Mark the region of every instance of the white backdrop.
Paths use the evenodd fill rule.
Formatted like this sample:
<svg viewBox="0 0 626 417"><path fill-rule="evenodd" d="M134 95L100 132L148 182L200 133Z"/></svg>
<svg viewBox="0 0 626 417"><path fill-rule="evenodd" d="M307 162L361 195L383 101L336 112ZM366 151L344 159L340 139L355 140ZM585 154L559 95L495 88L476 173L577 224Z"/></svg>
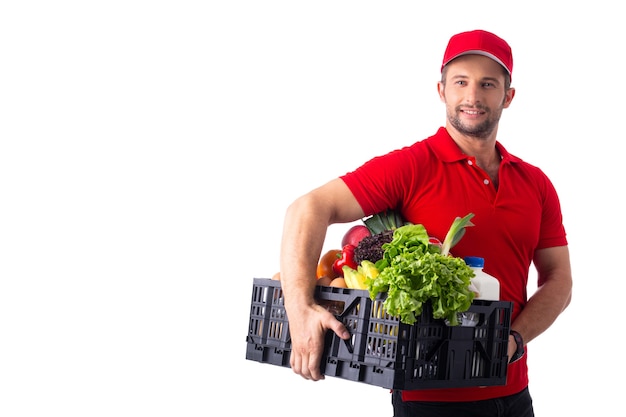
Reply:
<svg viewBox="0 0 626 417"><path fill-rule="evenodd" d="M625 94L617 60L626 34L616 3L600 0L588 6L552 6L549 2L371 1L100 1L4 2L0 7L0 285L0 416L202 416L236 412L254 416L392 415L388 390L335 378L315 383L298 378L288 369L244 360L252 277L270 277L277 269L283 214L292 199L374 156L430 136L444 121L444 109L435 92L441 58L450 34L482 27L507 39L514 50L516 99L502 117L499 138L509 151L539 166L551 177L560 194L570 242L575 282L573 303L550 330L530 344L531 387L537 416L588 414L614 415L621 392L608 379L625 375L616 336L621 329L624 277L621 249L624 178L618 146L624 141L621 100ZM326 247L336 247L349 224L330 227Z"/></svg>

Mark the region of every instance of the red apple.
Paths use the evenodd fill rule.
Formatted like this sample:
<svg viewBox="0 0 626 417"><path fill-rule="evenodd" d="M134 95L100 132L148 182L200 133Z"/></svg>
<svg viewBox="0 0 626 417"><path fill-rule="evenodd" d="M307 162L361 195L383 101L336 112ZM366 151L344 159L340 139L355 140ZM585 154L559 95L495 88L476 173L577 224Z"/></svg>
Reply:
<svg viewBox="0 0 626 417"><path fill-rule="evenodd" d="M356 247L361 240L365 237L372 235L368 228L364 225L355 225L348 230L345 234L342 240L341 246L343 247L348 244L354 245Z"/></svg>

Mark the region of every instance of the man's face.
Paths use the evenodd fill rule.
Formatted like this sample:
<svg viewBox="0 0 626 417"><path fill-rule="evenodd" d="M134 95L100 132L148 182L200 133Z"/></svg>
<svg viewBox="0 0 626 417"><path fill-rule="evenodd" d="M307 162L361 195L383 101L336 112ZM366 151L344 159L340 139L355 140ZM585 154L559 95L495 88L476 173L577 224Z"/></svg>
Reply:
<svg viewBox="0 0 626 417"><path fill-rule="evenodd" d="M479 138L486 138L494 132L497 127L503 109L508 107L513 97L514 90L505 91L505 78L502 67L498 63L487 57L479 55L465 55L454 60L447 65L445 77L445 86L440 83L439 90L441 100L445 103L448 122L463 135Z"/></svg>

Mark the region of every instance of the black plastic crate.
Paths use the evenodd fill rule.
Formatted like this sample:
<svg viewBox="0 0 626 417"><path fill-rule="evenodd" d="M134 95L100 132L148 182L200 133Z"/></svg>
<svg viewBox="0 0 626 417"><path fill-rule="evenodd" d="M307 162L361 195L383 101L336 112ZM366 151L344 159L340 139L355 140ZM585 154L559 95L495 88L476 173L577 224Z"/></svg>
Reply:
<svg viewBox="0 0 626 417"><path fill-rule="evenodd" d="M318 302L336 315L353 335L347 342L329 331L326 336L324 353L320 366L325 375L369 384L391 389L418 389L505 385L508 361L507 351L512 302L475 300L467 313L472 313L477 319L475 326L447 326L444 320L432 318L432 307L425 303L421 316L414 325L408 325L387 314L382 307L386 294L380 294L372 301L367 291L331 287L317 286L315 295ZM255 277L253 286L246 359L285 367L289 367L291 341L280 281Z"/></svg>

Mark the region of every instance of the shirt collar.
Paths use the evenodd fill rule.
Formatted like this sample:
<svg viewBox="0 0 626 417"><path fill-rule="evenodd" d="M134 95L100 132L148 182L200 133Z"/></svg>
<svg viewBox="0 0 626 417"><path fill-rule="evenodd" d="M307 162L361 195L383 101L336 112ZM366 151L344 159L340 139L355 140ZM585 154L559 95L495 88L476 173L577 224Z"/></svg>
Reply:
<svg viewBox="0 0 626 417"><path fill-rule="evenodd" d="M467 159L467 155L464 154L457 145L444 127L440 127L436 134L431 137L428 141L429 146L439 159L444 162L453 162ZM519 162L519 159L507 151L502 144L496 141L496 147L500 153L503 162Z"/></svg>

